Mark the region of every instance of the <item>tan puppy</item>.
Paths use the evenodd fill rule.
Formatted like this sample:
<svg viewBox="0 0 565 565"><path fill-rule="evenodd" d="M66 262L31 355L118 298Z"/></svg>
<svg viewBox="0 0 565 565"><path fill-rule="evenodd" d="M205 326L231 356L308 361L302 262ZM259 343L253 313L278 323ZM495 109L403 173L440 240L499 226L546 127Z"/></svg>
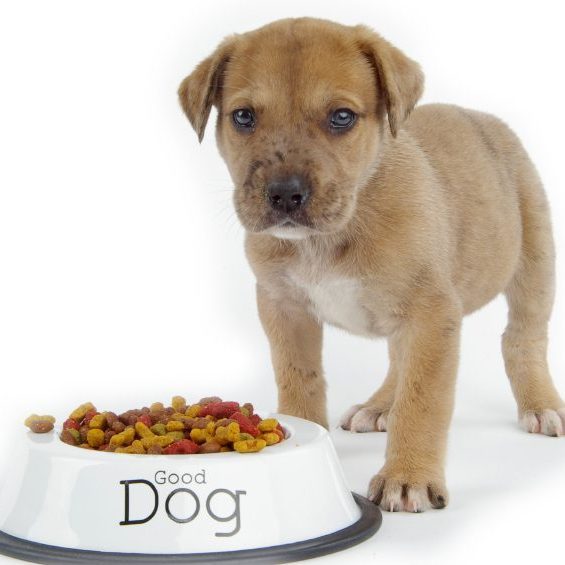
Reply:
<svg viewBox="0 0 565 565"><path fill-rule="evenodd" d="M389 433L385 464L369 485L369 497L385 509L414 511L444 507L448 499L443 470L448 426L452 412L462 317L505 292L509 306L509 322L503 338L503 353L521 424L527 431L560 436L565 428L565 405L553 385L546 361L547 329L554 293L554 252L548 207L540 179L514 132L493 116L448 105L426 105L410 113L423 91L423 76L418 65L370 29L362 26L350 27L311 18L280 20L252 32L229 37L183 81L178 92L184 110L201 140L212 105L218 107L217 143L235 184L234 200L238 215L247 232L246 253L256 276L259 314L270 343L279 397L279 411L327 424L324 380L321 359L323 322L329 323L357 334L388 337L391 367L383 385L364 403L351 408L341 425L354 432L385 431Z"/></svg>

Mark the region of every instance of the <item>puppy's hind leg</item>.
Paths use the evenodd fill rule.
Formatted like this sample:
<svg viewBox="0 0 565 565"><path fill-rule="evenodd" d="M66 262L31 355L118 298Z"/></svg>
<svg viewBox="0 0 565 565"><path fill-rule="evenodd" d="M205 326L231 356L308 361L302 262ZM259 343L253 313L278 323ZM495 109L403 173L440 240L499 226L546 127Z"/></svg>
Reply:
<svg viewBox="0 0 565 565"><path fill-rule="evenodd" d="M343 429L358 432L386 431L389 411L392 406L394 401L398 378L398 362L395 356L394 349L390 345L389 340L389 355L390 363L388 373L382 385L365 403L352 406L341 418L340 425Z"/></svg>
<svg viewBox="0 0 565 565"><path fill-rule="evenodd" d="M554 250L548 206L540 182L536 181L522 195L522 249L517 269L505 293L509 307L509 321L502 340L502 347L506 370L518 407L518 415L521 426L527 431L552 436L564 435L565 429L565 405L552 382L547 361L547 331L554 298Z"/></svg>

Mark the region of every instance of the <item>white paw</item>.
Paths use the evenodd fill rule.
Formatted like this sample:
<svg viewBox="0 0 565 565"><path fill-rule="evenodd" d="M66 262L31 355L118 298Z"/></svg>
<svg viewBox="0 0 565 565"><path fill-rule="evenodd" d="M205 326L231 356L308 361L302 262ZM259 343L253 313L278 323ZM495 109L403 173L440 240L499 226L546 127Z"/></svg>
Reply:
<svg viewBox="0 0 565 565"><path fill-rule="evenodd" d="M350 407L342 416L340 420L339 425L342 429L349 430L351 421L353 417L363 406L362 404L357 404Z"/></svg>
<svg viewBox="0 0 565 565"><path fill-rule="evenodd" d="M565 435L565 407L556 410L546 409L539 411L526 411L520 419L520 426L526 431L530 433L540 433L546 435L555 437Z"/></svg>
<svg viewBox="0 0 565 565"><path fill-rule="evenodd" d="M367 497L386 511L395 512L401 511L419 513L433 508L440 509L446 506L448 497L446 489L442 482L427 483L419 481L412 481L407 477L398 477L391 479L381 472L371 480Z"/></svg>
<svg viewBox="0 0 565 565"><path fill-rule="evenodd" d="M343 429L358 433L378 431L386 431L388 412L383 412L376 408L369 407L359 404L351 407L343 416L339 424Z"/></svg>

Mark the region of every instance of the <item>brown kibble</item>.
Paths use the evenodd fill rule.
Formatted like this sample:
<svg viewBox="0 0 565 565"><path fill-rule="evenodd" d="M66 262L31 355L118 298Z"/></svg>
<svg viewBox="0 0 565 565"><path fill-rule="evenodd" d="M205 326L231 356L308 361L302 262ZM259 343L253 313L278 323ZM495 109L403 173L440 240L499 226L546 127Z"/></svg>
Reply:
<svg viewBox="0 0 565 565"><path fill-rule="evenodd" d="M77 430L71 429L66 429L61 432L60 439L65 443L75 446L79 444L80 440L80 435Z"/></svg>
<svg viewBox="0 0 565 565"><path fill-rule="evenodd" d="M112 428L112 427L114 423L119 421L119 419L117 415L113 412L103 412L104 416L106 417L106 421L108 428Z"/></svg>
<svg viewBox="0 0 565 565"><path fill-rule="evenodd" d="M119 420L118 420L114 422L111 428L114 432L119 433L123 432L124 431L126 427L124 423Z"/></svg>
<svg viewBox="0 0 565 565"><path fill-rule="evenodd" d="M47 433L53 430L54 426L53 422L45 420L35 420L29 424L30 430L34 433L40 434Z"/></svg>
<svg viewBox="0 0 565 565"><path fill-rule="evenodd" d="M197 404L203 406L207 404L218 402L222 402L222 398L215 396L211 396L209 397L205 397L199 400Z"/></svg>
<svg viewBox="0 0 565 565"><path fill-rule="evenodd" d="M218 443L214 441L206 441L206 442L200 445L199 448L199 453L217 453L221 451L222 446Z"/></svg>
<svg viewBox="0 0 565 565"><path fill-rule="evenodd" d="M219 420L214 424L216 424L216 428L221 427L226 427L230 424L235 422L235 420L228 418L224 418L220 420Z"/></svg>
<svg viewBox="0 0 565 565"><path fill-rule="evenodd" d="M196 418L194 422L191 427L193 429L206 429L208 425L210 422L210 420L206 418Z"/></svg>

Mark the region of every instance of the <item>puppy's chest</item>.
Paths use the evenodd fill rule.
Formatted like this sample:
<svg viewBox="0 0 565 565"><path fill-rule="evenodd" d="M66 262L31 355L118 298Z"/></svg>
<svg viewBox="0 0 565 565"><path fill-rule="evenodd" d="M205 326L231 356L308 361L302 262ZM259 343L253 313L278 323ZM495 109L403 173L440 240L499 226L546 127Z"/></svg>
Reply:
<svg viewBox="0 0 565 565"><path fill-rule="evenodd" d="M358 335L381 335L385 334L384 321L370 305L369 294L361 281L335 273L329 270L311 268L304 270L289 270L288 274L291 282L305 295L311 314L321 321L341 328Z"/></svg>

